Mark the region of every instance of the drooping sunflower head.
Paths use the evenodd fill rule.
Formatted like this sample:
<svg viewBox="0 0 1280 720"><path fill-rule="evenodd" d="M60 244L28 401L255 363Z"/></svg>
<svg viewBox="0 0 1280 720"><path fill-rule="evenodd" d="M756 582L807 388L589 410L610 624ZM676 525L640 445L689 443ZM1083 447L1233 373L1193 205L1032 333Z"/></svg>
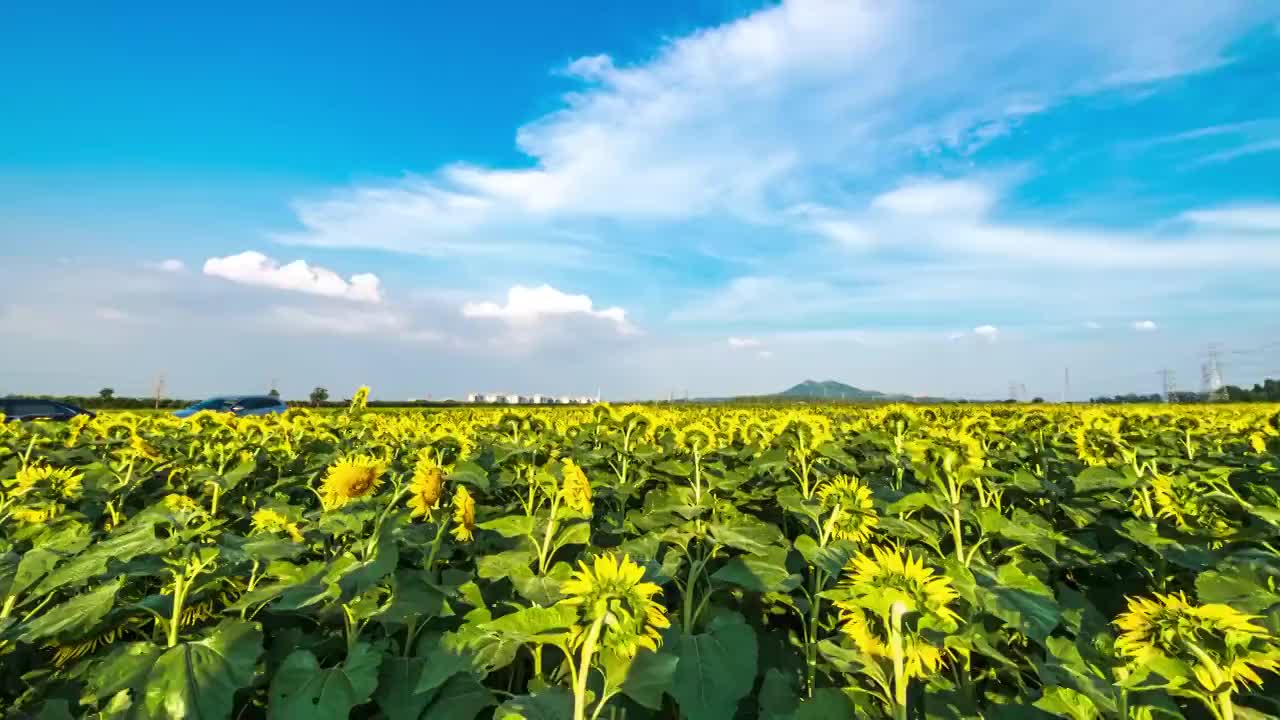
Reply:
<svg viewBox="0 0 1280 720"><path fill-rule="evenodd" d="M675 439L676 446L686 451L704 454L715 446L715 440L717 433L715 428L702 421L696 421L681 428L676 432Z"/></svg>
<svg viewBox="0 0 1280 720"><path fill-rule="evenodd" d="M824 510L831 513L828 520L833 538L862 542L869 539L878 524L878 515L875 509L870 488L856 479L841 475L826 482L818 492L818 498Z"/></svg>
<svg viewBox="0 0 1280 720"><path fill-rule="evenodd" d="M16 497L22 497L34 495L72 499L79 497L82 489L83 475L70 468L57 468L43 464L34 464L18 471L11 485L10 494Z"/></svg>
<svg viewBox="0 0 1280 720"><path fill-rule="evenodd" d="M43 502L14 508L9 515L20 524L29 525L41 524L49 521L60 515L63 509L62 504L51 502Z"/></svg>
<svg viewBox="0 0 1280 720"><path fill-rule="evenodd" d="M893 661L888 629L883 619L854 604L839 603L841 631L852 641L862 654L878 661ZM922 636L913 632L904 632L903 639L904 669L907 677L924 679L937 674L951 657L949 651L935 646Z"/></svg>
<svg viewBox="0 0 1280 720"><path fill-rule="evenodd" d="M1209 499L1212 488L1205 484L1184 476L1171 476L1157 473L1151 480L1152 495L1155 502L1156 518L1172 522L1179 529L1185 531L1203 530L1216 535L1230 534L1232 528L1221 506ZM1140 507L1135 496L1134 506Z"/></svg>
<svg viewBox="0 0 1280 720"><path fill-rule="evenodd" d="M409 489L410 497L407 504L412 509L411 517L427 517L438 505L443 493L444 481L444 471L436 462L431 450L427 449L420 453Z"/></svg>
<svg viewBox="0 0 1280 720"><path fill-rule="evenodd" d="M896 602L904 603L908 612L919 613L943 625L952 625L960 619L950 605L958 596L949 578L935 573L934 569L924 565L923 560L912 556L910 552L873 546L871 555L860 553L851 559L845 570L848 574L845 586L853 595L857 605L871 609L886 617L891 606Z"/></svg>
<svg viewBox="0 0 1280 720"><path fill-rule="evenodd" d="M661 641L660 631L670 626L663 606L657 598L662 592L658 585L643 581L644 570L625 555L620 558L611 553L595 557L591 565L581 562L571 578L562 584L563 604L577 607L584 623L603 622L600 644L623 657L634 657L641 647L656 651Z"/></svg>
<svg viewBox="0 0 1280 720"><path fill-rule="evenodd" d="M571 460L566 459L562 461L562 469L563 481L561 487L562 496L567 506L575 512L590 515L592 511L592 488L583 470Z"/></svg>
<svg viewBox="0 0 1280 720"><path fill-rule="evenodd" d="M268 508L263 508L254 512L251 520L252 524L251 535L272 534L285 534L295 543L303 542L303 537L296 523L291 522L285 514L276 510Z"/></svg>
<svg viewBox="0 0 1280 720"><path fill-rule="evenodd" d="M362 411L366 409L370 390L368 386L362 385L357 389L352 398L349 408L350 412Z"/></svg>
<svg viewBox="0 0 1280 720"><path fill-rule="evenodd" d="M474 499L465 486L459 485L452 498L453 516L453 526L451 533L458 542L470 542L474 537L474 531L476 523L476 508Z"/></svg>
<svg viewBox="0 0 1280 720"><path fill-rule="evenodd" d="M962 430L951 428L940 428L930 431L924 438L908 443L908 448L914 463L935 466L948 473L958 473L980 470L986 465L986 453L980 441L972 435Z"/></svg>
<svg viewBox="0 0 1280 720"><path fill-rule="evenodd" d="M381 483L381 477L386 467L382 463L367 455L355 455L343 459L331 466L322 482L320 493L324 510L333 510L341 507L353 500L370 495L375 492Z"/></svg>
<svg viewBox="0 0 1280 720"><path fill-rule="evenodd" d="M1086 465L1100 467L1115 463L1123 462L1130 448L1123 437L1120 418L1094 412L1088 413L1082 418L1081 425L1073 432L1077 455Z"/></svg>
<svg viewBox="0 0 1280 720"><path fill-rule="evenodd" d="M1225 604L1193 605L1182 593L1156 594L1151 598L1129 598L1127 611L1114 622L1121 632L1115 646L1116 651L1136 667L1159 660L1174 659L1190 667L1195 680L1204 690L1214 693L1236 689L1240 683L1262 685L1258 671L1280 671L1280 643L1266 628L1256 623L1257 617L1242 613Z"/></svg>

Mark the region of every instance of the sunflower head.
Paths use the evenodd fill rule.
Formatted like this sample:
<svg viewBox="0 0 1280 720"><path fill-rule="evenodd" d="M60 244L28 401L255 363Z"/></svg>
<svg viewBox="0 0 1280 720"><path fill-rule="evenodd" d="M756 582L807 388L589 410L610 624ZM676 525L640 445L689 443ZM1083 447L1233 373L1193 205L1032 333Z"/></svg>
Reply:
<svg viewBox="0 0 1280 720"><path fill-rule="evenodd" d="M656 651L661 641L660 631L670 626L663 605L655 598L663 592L657 584L642 581L644 569L624 555L621 559L612 553L596 557L591 565L581 561L579 568L560 588L565 597L561 604L577 607L583 622L590 623L603 619L601 645L623 657L632 658L641 647Z"/></svg>
<svg viewBox="0 0 1280 720"><path fill-rule="evenodd" d="M914 463L935 466L949 474L956 474L981 470L986 464L986 454L982 445L976 437L969 433L958 429L947 428L931 431L925 438L908 443L908 448Z"/></svg>
<svg viewBox="0 0 1280 720"><path fill-rule="evenodd" d="M430 449L419 453L419 458L415 466L413 478L409 488L410 496L408 504L412 511L411 517L427 517L438 505L443 493L444 481L444 471L435 461Z"/></svg>
<svg viewBox="0 0 1280 720"><path fill-rule="evenodd" d="M320 494L324 510L332 510L340 508L350 501L370 495L379 487L385 467L382 463L366 455L357 455L342 459L330 467L322 483Z"/></svg>
<svg viewBox="0 0 1280 720"><path fill-rule="evenodd" d="M1256 623L1257 617L1244 614L1225 604L1194 605L1181 593L1155 595L1151 598L1129 598L1127 611L1114 622L1121 632L1115 646L1118 653L1127 658L1131 666L1143 666L1159 660L1174 660L1189 668L1196 683L1207 692L1215 693L1236 689L1240 683L1262 685L1262 680L1256 671L1280 671L1280 643L1266 628Z"/></svg>
<svg viewBox="0 0 1280 720"><path fill-rule="evenodd" d="M82 489L83 475L70 468L57 468L42 464L35 464L19 470L11 484L10 494L16 497L34 495L72 499L79 497Z"/></svg>
<svg viewBox="0 0 1280 720"><path fill-rule="evenodd" d="M476 523L476 507L474 499L465 486L459 485L452 498L453 516L453 526L451 533L458 542L470 542L474 537L474 531Z"/></svg>
<svg viewBox="0 0 1280 720"><path fill-rule="evenodd" d="M561 492L566 505L574 511L586 515L590 515L592 511L592 488L583 470L571 460L566 459L562 461L563 481L561 487Z"/></svg>
<svg viewBox="0 0 1280 720"><path fill-rule="evenodd" d="M697 421L684 426L676 432L675 439L676 446L688 452L701 454L705 453L714 447L715 439L717 433L716 429L701 421Z"/></svg>
<svg viewBox="0 0 1280 720"><path fill-rule="evenodd" d="M892 662L893 657L889 640L889 630L883 619L856 605L840 603L841 631L858 649L863 655L880 662ZM904 669L907 677L924 679L938 673L950 657L949 651L931 644L922 636L913 632L904 632L903 639Z"/></svg>
<svg viewBox="0 0 1280 720"><path fill-rule="evenodd" d="M950 606L958 596L948 577L935 574L934 569L925 566L923 560L915 558L907 551L873 547L871 555L860 553L851 559L846 569L848 574L845 587L853 597L856 605L876 611L881 616L888 617L890 607L895 603L902 603L908 612L917 613L939 625L952 626L960 619Z"/></svg>
<svg viewBox="0 0 1280 720"><path fill-rule="evenodd" d="M353 396L349 407L349 411L353 412L366 410L368 399L370 392L370 388L363 385L358 388Z"/></svg>
<svg viewBox="0 0 1280 720"><path fill-rule="evenodd" d="M166 510L176 514L198 514L204 510L199 503L187 495L179 494L170 494L165 496L162 502Z"/></svg>
<svg viewBox="0 0 1280 720"><path fill-rule="evenodd" d="M256 510L251 519L252 524L251 535L270 534L286 534L294 543L301 543L303 538L297 524L290 521L286 515L276 510L268 508Z"/></svg>
<svg viewBox="0 0 1280 720"><path fill-rule="evenodd" d="M863 542L869 539L878 523L878 515L875 510L870 489L858 480L841 475L829 480L818 492L818 498L824 510L831 513L828 521L832 538Z"/></svg>
<svg viewBox="0 0 1280 720"><path fill-rule="evenodd" d="M24 525L32 525L45 523L57 517L63 509L60 503L38 503L37 504L14 508L10 515L17 522Z"/></svg>
<svg viewBox="0 0 1280 720"><path fill-rule="evenodd" d="M1155 502L1156 518L1171 522L1179 529L1188 532L1200 530L1216 535L1225 535L1231 532L1231 526L1219 505L1206 499L1213 489L1205 484L1186 477L1157 474L1151 480L1152 496Z"/></svg>

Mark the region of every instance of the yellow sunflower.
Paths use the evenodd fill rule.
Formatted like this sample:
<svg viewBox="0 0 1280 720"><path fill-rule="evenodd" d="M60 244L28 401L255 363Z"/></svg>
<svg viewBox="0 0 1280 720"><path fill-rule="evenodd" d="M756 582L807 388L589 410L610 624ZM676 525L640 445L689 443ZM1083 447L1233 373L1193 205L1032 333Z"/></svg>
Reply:
<svg viewBox="0 0 1280 720"><path fill-rule="evenodd" d="M189 514L194 515L203 512L203 509L199 503L188 496L180 494L168 494L162 501L166 509L175 514Z"/></svg>
<svg viewBox="0 0 1280 720"><path fill-rule="evenodd" d="M424 517L437 507L442 496L444 483L444 472L430 455L431 450L427 450L421 453L415 466L414 475L409 488L410 496L407 504L412 509L411 517Z"/></svg>
<svg viewBox="0 0 1280 720"><path fill-rule="evenodd" d="M948 626L959 621L959 617L949 606L958 596L949 578L935 574L934 569L925 566L922 559L915 558L907 551L873 547L871 556L861 552L851 559L846 569L849 574L845 587L857 598L859 606L870 608L887 617L890 606L897 601L903 603L909 611L932 617Z"/></svg>
<svg viewBox="0 0 1280 720"><path fill-rule="evenodd" d="M287 516L280 512L269 508L256 510L251 519L252 525L251 535L286 533L294 543L301 543L303 538L297 524L290 522Z"/></svg>
<svg viewBox="0 0 1280 720"><path fill-rule="evenodd" d="M888 638L889 633L882 620L856 606L841 604L841 631L851 640L861 653L876 661L892 663L893 655ZM939 672L950 656L949 651L932 645L916 633L903 633L904 672L908 678L927 678Z"/></svg>
<svg viewBox="0 0 1280 720"><path fill-rule="evenodd" d="M329 468L320 491L323 506L326 511L340 508L351 501L372 494L379 487L385 467L382 463L366 455L356 455L342 459Z"/></svg>
<svg viewBox="0 0 1280 720"><path fill-rule="evenodd" d="M1259 617L1244 614L1225 604L1193 605L1182 593L1156 594L1151 598L1128 598L1128 611L1114 622L1121 632L1114 647L1134 666L1143 666L1162 659L1175 659L1191 667L1196 683L1207 692L1215 694L1237 689L1241 682L1260 686L1263 682L1256 670L1280 671L1280 648L1275 637L1264 627L1254 622Z"/></svg>
<svg viewBox="0 0 1280 720"><path fill-rule="evenodd" d="M82 489L83 475L69 468L56 468L46 465L41 464L29 466L17 472L13 484L12 495L18 497L34 494L45 495L55 495L65 499L74 499L80 495Z"/></svg>
<svg viewBox="0 0 1280 720"><path fill-rule="evenodd" d="M878 515L875 510L870 489L859 481L845 476L838 476L825 484L818 492L818 498L823 508L831 513L827 522L833 538L862 542L869 539L878 523Z"/></svg>
<svg viewBox="0 0 1280 720"><path fill-rule="evenodd" d="M62 505L55 503L48 503L31 506L15 508L10 514L12 518L22 524L30 525L44 523L58 516L62 510Z"/></svg>
<svg viewBox="0 0 1280 720"><path fill-rule="evenodd" d="M465 486L459 485L452 498L453 514L454 525L451 532L455 539L461 542L470 542L474 537L474 530L476 522L476 516L475 501Z"/></svg>
<svg viewBox="0 0 1280 720"><path fill-rule="evenodd" d="M592 511L592 489L584 471L571 460L567 459L563 461L563 479L561 491L566 504L573 510L583 514L590 515Z"/></svg>
<svg viewBox="0 0 1280 720"><path fill-rule="evenodd" d="M661 588L656 584L642 581L644 570L625 555L621 559L612 553L596 557L590 566L585 562L579 562L580 569L561 585L561 593L566 596L561 604L577 607L584 622L591 623L604 618L600 644L622 657L633 658L641 647L656 651L661 642L660 631L670 626L665 608L655 597L661 594Z"/></svg>

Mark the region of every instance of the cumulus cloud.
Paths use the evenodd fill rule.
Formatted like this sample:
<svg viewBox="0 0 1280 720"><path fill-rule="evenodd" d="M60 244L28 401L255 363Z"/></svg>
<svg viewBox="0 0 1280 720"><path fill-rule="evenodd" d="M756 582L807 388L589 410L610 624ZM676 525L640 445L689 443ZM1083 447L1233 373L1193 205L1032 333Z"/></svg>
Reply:
<svg viewBox="0 0 1280 720"><path fill-rule="evenodd" d="M470 318L493 318L521 324L533 323L546 317L579 315L598 318L612 322L619 332L630 333L635 331L627 320L625 310L616 306L596 310L592 299L586 295L565 293L547 284L535 287L517 285L509 288L505 304L490 302L467 302L462 307L462 316Z"/></svg>
<svg viewBox="0 0 1280 720"><path fill-rule="evenodd" d="M973 334L989 342L993 342L999 337L999 331L995 326L989 325L981 325L973 329Z"/></svg>
<svg viewBox="0 0 1280 720"><path fill-rule="evenodd" d="M185 263L177 259L166 259L158 261L145 263L145 266L150 269L162 272L175 273L179 273L185 271Z"/></svg>
<svg viewBox="0 0 1280 720"><path fill-rule="evenodd" d="M1139 332L1152 332L1157 330L1158 326L1154 321L1148 320L1142 320L1136 321L1132 324L1133 329Z"/></svg>
<svg viewBox="0 0 1280 720"><path fill-rule="evenodd" d="M207 259L203 267L204 274L242 284L286 290L365 303L378 303L382 301L380 281L376 275L367 273L356 274L345 280L334 271L309 264L299 259L281 266L276 260L256 251L246 251L235 255Z"/></svg>
<svg viewBox="0 0 1280 720"><path fill-rule="evenodd" d="M727 342L730 347L736 349L741 349L756 348L761 346L761 340L749 337L729 337Z"/></svg>

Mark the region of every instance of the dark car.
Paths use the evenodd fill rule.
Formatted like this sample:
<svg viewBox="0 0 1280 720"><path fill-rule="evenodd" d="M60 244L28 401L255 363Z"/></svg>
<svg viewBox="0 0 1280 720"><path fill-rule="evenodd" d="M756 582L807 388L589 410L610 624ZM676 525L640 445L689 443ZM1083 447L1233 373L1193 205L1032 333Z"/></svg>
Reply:
<svg viewBox="0 0 1280 720"><path fill-rule="evenodd" d="M185 418L204 410L219 412L227 412L240 416L250 416L282 413L289 409L287 405L277 397L266 395L260 396L244 395L242 396L222 396L211 398L174 412L176 416Z"/></svg>
<svg viewBox="0 0 1280 720"><path fill-rule="evenodd" d="M92 418L95 413L63 402L36 398L0 398L0 412L7 421L51 420L62 421L68 420L78 415L86 415Z"/></svg>

